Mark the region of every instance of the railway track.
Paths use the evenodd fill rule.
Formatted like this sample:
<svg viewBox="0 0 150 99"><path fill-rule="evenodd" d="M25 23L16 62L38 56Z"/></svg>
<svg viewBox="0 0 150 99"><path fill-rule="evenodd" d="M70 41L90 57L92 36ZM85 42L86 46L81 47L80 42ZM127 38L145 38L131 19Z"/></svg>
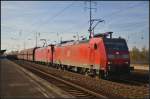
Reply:
<svg viewBox="0 0 150 99"><path fill-rule="evenodd" d="M109 80L111 81L121 83L131 85L137 86L141 86L148 87L150 85L147 83L145 83L133 80L121 78L113 78Z"/></svg>
<svg viewBox="0 0 150 99"><path fill-rule="evenodd" d="M104 98L114 98L129 99L134 97L136 99L144 99L142 98L149 99L149 94L149 90L148 92L149 87L139 86L132 85L126 84L124 84L116 82L106 80L91 78L93 77L86 76L79 74L66 71L53 68L49 67L46 66L48 65L42 65L26 61L22 61L18 60L20 61L14 61L18 64L21 64L28 67L28 68L32 67L41 71L47 74L49 74L55 77L68 82L72 84L70 85L71 84L67 85L74 89L66 88L62 83L60 85L61 87L62 85L62 89L68 91L68 93L72 93L72 97L74 93L75 95L73 96L77 97L82 98L94 98L101 97L101 99ZM54 84L54 86L56 82L52 80L49 80L49 82ZM46 76L44 76L44 79L50 79ZM33 70L33 72L36 72L36 70ZM75 84L75 86L78 86L74 88L73 88ZM42 76L40 73L39 76ZM31 68L30 72L32 70ZM82 86L81 88L79 87ZM77 92L76 89L76 88L77 88ZM99 95L101 96L96 96ZM59 80L58 82L60 82ZM59 85L57 86L59 87ZM64 87L63 89L63 85ZM105 97L106 96L108 97Z"/></svg>
<svg viewBox="0 0 150 99"><path fill-rule="evenodd" d="M114 78L111 78L110 81L121 83L129 85L140 86L142 86L149 87L149 83L148 85L149 79L146 79L144 74L144 76L142 75L142 77L138 77L141 76L141 74L140 74L136 72L136 73L133 74L133 73L130 75L126 75L118 77L118 76Z"/></svg>
<svg viewBox="0 0 150 99"><path fill-rule="evenodd" d="M132 85L138 86L142 86L149 87L149 77L148 73L144 73L144 74L139 71L137 72L134 71L133 73L132 71L130 75L124 75L116 77L111 77L110 81L121 83Z"/></svg>
<svg viewBox="0 0 150 99"><path fill-rule="evenodd" d="M31 64L26 62L20 61L16 61L14 62L20 65L33 73L44 79L58 87L64 90L70 94L75 97L82 98L90 98L94 99L92 98L108 99L109 98L105 96L94 92L87 89L83 87L79 86L75 84L62 79L50 74L43 71L37 67L36 68L35 64Z"/></svg>

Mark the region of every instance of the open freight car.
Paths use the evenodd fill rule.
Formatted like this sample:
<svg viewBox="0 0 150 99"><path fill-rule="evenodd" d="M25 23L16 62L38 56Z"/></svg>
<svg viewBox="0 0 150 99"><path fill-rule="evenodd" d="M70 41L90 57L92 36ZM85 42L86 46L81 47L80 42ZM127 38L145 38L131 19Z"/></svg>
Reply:
<svg viewBox="0 0 150 99"><path fill-rule="evenodd" d="M20 51L17 56L18 58L18 59L30 61L34 61L35 59L35 51L37 48L36 46L35 48L31 48L23 50Z"/></svg>

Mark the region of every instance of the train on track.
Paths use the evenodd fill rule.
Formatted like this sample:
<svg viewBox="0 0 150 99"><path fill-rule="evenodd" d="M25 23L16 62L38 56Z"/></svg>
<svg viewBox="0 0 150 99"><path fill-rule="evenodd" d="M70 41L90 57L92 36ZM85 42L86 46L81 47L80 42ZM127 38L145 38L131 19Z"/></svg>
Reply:
<svg viewBox="0 0 150 99"><path fill-rule="evenodd" d="M96 76L100 78L107 79L112 75L114 75L129 74L132 69L133 71L133 67L130 67L130 60L128 47L125 39L118 37L120 38L112 38L112 32L108 32L101 34L97 34L93 37L89 39L88 40L84 39L80 41L72 41L74 40L68 41L64 41L58 44L52 45L54 44L49 45L45 47L36 47L28 49L26 49L14 54L15 58L21 60L25 60L39 63L43 63L56 68L66 70L72 71L83 74L92 76ZM12 53L11 56L12 58Z"/></svg>

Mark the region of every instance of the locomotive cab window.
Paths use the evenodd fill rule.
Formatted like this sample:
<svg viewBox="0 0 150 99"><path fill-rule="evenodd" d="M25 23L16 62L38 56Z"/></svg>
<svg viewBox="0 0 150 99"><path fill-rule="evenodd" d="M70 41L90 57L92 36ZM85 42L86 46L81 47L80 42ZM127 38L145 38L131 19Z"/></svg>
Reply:
<svg viewBox="0 0 150 99"><path fill-rule="evenodd" d="M94 47L95 51L97 48L97 44L95 42Z"/></svg>
<svg viewBox="0 0 150 99"><path fill-rule="evenodd" d="M111 50L128 50L128 48L126 42L123 40L112 40L110 41L105 41L105 43L106 49Z"/></svg>

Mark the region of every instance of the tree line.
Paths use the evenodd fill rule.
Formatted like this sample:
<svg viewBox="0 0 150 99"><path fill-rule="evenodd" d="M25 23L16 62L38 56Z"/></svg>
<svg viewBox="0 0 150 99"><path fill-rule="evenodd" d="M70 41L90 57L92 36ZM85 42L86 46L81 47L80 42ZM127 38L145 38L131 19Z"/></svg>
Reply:
<svg viewBox="0 0 150 99"><path fill-rule="evenodd" d="M144 47L140 50L134 46L132 49L131 51L130 49L130 57L131 63L140 64L149 64L149 49L146 49L146 47Z"/></svg>

